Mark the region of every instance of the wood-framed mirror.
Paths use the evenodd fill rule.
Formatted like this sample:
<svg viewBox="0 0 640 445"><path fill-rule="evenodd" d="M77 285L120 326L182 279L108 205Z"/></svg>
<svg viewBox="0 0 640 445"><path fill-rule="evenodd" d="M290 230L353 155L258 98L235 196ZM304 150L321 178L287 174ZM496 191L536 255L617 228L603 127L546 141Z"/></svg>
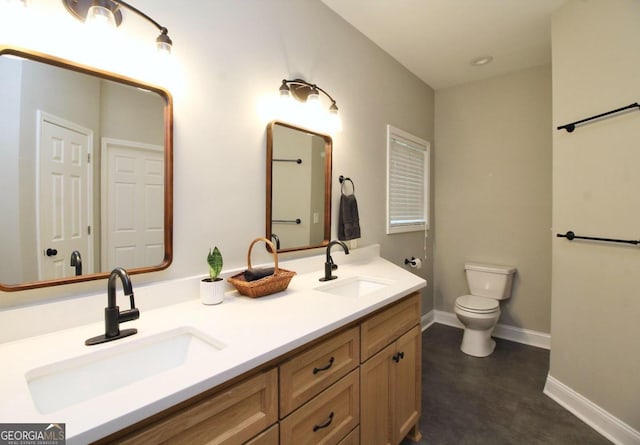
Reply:
<svg viewBox="0 0 640 445"><path fill-rule="evenodd" d="M267 126L266 237L271 240L279 252L295 251L326 246L330 242L331 230L331 186L332 164L332 137L282 122L274 121Z"/></svg>
<svg viewBox="0 0 640 445"><path fill-rule="evenodd" d="M0 204L3 213L0 219L0 291L15 291L106 278L115 266L124 267L131 275L166 269L172 261L173 193L173 108L171 95L162 88L43 54L16 48L0 46Z"/></svg>

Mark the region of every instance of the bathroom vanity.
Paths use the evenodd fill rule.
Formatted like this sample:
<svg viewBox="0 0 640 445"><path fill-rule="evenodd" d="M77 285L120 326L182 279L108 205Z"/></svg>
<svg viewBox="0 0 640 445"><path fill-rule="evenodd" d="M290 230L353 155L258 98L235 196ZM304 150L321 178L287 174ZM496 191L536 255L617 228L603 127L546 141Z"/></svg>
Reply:
<svg viewBox="0 0 640 445"><path fill-rule="evenodd" d="M419 439L417 424L420 416L421 394L421 368L420 293L413 293L363 319L322 337L228 383L101 440L97 443L156 444L178 441L191 444L218 443L282 444L287 445L319 443L350 444L398 443L412 430L412 438Z"/></svg>
<svg viewBox="0 0 640 445"><path fill-rule="evenodd" d="M312 443L355 444L398 443L408 434L418 439L421 395L420 289L427 285L423 279L379 257L377 246L357 250L336 259L338 279L328 283L319 282L323 255L282 263L283 267L299 272L285 292L253 300L230 292L221 306L204 306L196 299L147 311L141 301L141 318L129 324L140 331L136 335L98 346L85 347L82 341L102 328L100 322L0 345L0 354L19 358L12 369L2 372L0 416L6 422L65 422L68 443L214 443L291 444ZM118 380L121 374L125 380L100 390L103 381ZM80 390L86 378L93 394ZM136 293L136 299L145 299L146 289ZM154 284L154 293L162 288Z"/></svg>

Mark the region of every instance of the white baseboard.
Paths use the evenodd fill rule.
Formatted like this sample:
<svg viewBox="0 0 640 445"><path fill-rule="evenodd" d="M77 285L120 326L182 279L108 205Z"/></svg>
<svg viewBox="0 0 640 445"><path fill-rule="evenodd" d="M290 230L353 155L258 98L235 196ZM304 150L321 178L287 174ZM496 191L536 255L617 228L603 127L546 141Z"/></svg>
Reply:
<svg viewBox="0 0 640 445"><path fill-rule="evenodd" d="M550 350L551 345L551 338L550 334L501 324L498 324L493 332L493 336L500 338Z"/></svg>
<svg viewBox="0 0 640 445"><path fill-rule="evenodd" d="M464 329L464 327L455 314L443 311L438 310L434 310L434 322L454 327L461 329Z"/></svg>
<svg viewBox="0 0 640 445"><path fill-rule="evenodd" d="M559 381L548 374L543 393L549 397L580 419L592 428L597 431L615 444L624 445L640 445L640 432L623 422Z"/></svg>
<svg viewBox="0 0 640 445"><path fill-rule="evenodd" d="M427 329L429 327L435 322L434 317L434 310L432 310L427 313L422 315L421 320L421 330L423 331Z"/></svg>
<svg viewBox="0 0 640 445"><path fill-rule="evenodd" d="M546 349L550 349L550 344L551 338L550 334L511 326L502 324L498 324L495 329L492 336L516 342ZM455 314L444 311L432 310L434 322L447 325L458 328L463 329L464 327L460 322Z"/></svg>

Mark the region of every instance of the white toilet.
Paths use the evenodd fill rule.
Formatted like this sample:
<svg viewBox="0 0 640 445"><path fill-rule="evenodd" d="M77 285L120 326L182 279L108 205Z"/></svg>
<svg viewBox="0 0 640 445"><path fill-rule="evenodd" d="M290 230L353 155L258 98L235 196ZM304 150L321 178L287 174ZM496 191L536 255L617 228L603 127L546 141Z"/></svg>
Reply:
<svg viewBox="0 0 640 445"><path fill-rule="evenodd" d="M461 346L461 350L468 355L479 357L489 356L495 348L495 341L490 337L500 316L499 300L510 298L513 279L516 269L510 266L489 265L474 263L468 263L464 265L469 289L471 294L458 297L455 303L455 312L459 320L465 327Z"/></svg>

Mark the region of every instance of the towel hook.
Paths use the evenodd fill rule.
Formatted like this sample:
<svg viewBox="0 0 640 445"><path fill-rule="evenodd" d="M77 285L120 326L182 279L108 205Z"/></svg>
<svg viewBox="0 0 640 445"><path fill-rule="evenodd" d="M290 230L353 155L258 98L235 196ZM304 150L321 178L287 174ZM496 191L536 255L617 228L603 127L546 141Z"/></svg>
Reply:
<svg viewBox="0 0 640 445"><path fill-rule="evenodd" d="M339 181L341 184L341 192L344 196L345 195L344 191L344 187L347 180L348 181L350 182L352 187L352 191L351 193L352 195L355 194L355 186L351 178L340 175L339 180Z"/></svg>

